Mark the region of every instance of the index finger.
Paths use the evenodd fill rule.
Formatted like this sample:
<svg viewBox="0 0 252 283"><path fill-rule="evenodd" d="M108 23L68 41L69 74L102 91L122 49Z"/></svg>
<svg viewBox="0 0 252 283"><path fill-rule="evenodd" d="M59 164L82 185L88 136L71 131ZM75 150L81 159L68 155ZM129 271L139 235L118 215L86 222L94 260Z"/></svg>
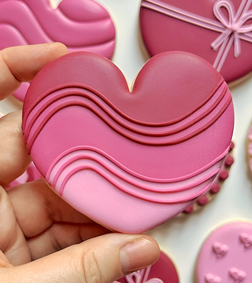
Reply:
<svg viewBox="0 0 252 283"><path fill-rule="evenodd" d="M46 44L32 45L13 47L7 48L0 51L0 100L5 98L12 93L20 86L22 82L27 82L31 81L38 72L48 63L56 58L68 53L66 46L60 43L48 43Z"/></svg>

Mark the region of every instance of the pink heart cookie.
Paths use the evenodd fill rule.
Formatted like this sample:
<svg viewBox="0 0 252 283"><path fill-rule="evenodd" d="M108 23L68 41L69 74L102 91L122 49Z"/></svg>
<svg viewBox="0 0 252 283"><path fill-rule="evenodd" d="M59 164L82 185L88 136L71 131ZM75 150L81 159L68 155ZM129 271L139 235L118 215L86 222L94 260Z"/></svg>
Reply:
<svg viewBox="0 0 252 283"><path fill-rule="evenodd" d="M197 261L196 272L198 283L206 283L207 275L211 274L215 277L217 276L223 280L219 282L229 283L252 282L252 276L251 262L252 258L252 249L244 249L244 243L240 240L240 235L245 234L252 235L252 223L248 222L244 222L234 222L221 226L211 233L205 241L202 246ZM223 256L216 256L216 252L213 248L217 243L222 244L218 246L228 246L228 252Z"/></svg>
<svg viewBox="0 0 252 283"><path fill-rule="evenodd" d="M115 47L115 28L112 20L108 12L99 4L92 0L63 0L55 10L50 5L49 0L0 0L0 34L1 38L0 45L0 49L12 46L44 43L53 42L62 42L67 46L70 52L83 50L96 53L111 59L113 55ZM16 99L23 100L29 84L27 83L22 85L20 89L15 92Z"/></svg>
<svg viewBox="0 0 252 283"><path fill-rule="evenodd" d="M122 72L110 61L105 58L92 53L81 52L66 55L47 65L34 79L25 99L23 114L23 131L28 149L38 169L55 191L75 208L96 221L114 230L130 233L145 231L158 225L175 216L208 190L219 171L229 149L233 130L234 116L231 94L222 77L210 64L196 56L187 53L175 52L160 54L149 60L139 73L131 93Z"/></svg>
<svg viewBox="0 0 252 283"><path fill-rule="evenodd" d="M186 0L142 0L140 15L140 23L143 40L148 51L151 56L166 51L171 51L176 50L189 52L197 55L203 58L212 64L222 75L228 83L242 77L252 71L252 62L250 59L252 55L252 27L251 23L252 15L252 7L251 0L194 0L190 1Z"/></svg>
<svg viewBox="0 0 252 283"><path fill-rule="evenodd" d="M117 281L113 282L116 283L148 283L179 283L179 278L178 273L175 266L173 262L168 256L168 255L162 252L161 252L159 258L156 263L149 267L130 274Z"/></svg>

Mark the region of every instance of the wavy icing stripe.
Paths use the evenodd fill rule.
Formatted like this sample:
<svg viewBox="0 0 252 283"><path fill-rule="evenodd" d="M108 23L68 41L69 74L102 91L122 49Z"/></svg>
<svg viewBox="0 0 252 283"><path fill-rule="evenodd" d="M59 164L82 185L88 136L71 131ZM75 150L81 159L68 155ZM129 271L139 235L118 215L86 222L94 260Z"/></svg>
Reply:
<svg viewBox="0 0 252 283"><path fill-rule="evenodd" d="M129 92L125 79L114 64L102 57L89 53L73 53L62 57L46 66L33 81L26 98L23 116L23 130L27 147L35 163L47 181L59 195L77 209L100 223L119 231L142 231L176 215L209 190L220 170L230 147L231 132L233 120L233 112L231 96L226 84L217 72L206 62L189 54L171 53L163 54L153 58L143 67L137 78L132 93ZM197 74L209 77L208 85L199 84ZM180 80L179 75L191 81L191 85L179 84ZM177 60L181 60L187 69L175 69L178 64ZM194 72L190 71L192 60L196 60ZM55 73L64 72L55 79L51 79ZM177 92L172 84L176 80ZM202 65L204 72L196 69ZM100 210L95 209L96 200ZM217 140L215 134L223 138ZM143 219L148 215L148 221Z"/></svg>
<svg viewBox="0 0 252 283"><path fill-rule="evenodd" d="M84 89L77 89L73 88L56 91L55 90L53 99L48 100L49 96L45 99L49 101L40 101L33 110L32 120L27 123L25 138L29 151L37 136L50 118L61 109L70 106L76 105L87 108L117 132L122 135L130 139L139 143L155 145L164 145L180 143L200 133L216 121L223 113L231 103L231 98L228 93L226 84L224 82L219 89L207 103L182 121L166 126L160 127L146 126L142 127L127 120L120 116L101 99L95 99L96 101L92 98L95 94ZM39 125L36 129L36 131L31 134L31 129L38 118L43 112L43 120L41 120Z"/></svg>
<svg viewBox="0 0 252 283"><path fill-rule="evenodd" d="M56 42L63 42L68 48L70 52L81 51L83 50L96 53L111 59L113 55L115 46L115 28L112 20L108 12L99 4L92 0L64 0L59 4L58 8L54 9L50 6L49 0L0 0L0 37L1 35L0 50L12 46L43 43ZM26 84L16 92L16 97L23 101L24 95L28 87L28 84Z"/></svg>

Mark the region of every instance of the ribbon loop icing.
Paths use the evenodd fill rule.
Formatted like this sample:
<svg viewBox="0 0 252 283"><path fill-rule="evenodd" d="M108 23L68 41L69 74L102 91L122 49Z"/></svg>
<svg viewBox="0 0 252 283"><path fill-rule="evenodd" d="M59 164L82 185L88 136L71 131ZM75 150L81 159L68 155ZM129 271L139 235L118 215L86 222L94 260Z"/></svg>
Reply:
<svg viewBox="0 0 252 283"><path fill-rule="evenodd" d="M217 38L217 39L212 42L211 47L216 51L222 45L226 44L228 40L232 40L234 44L234 54L235 58L239 57L241 53L240 34L245 34L252 31L252 24L248 25L244 25L248 20L252 19L252 11L246 11L245 8L239 16L239 10L236 14L234 4L229 0L220 0L215 2L213 12L218 21L226 28ZM228 14L228 19L226 18L221 9L225 8Z"/></svg>
<svg viewBox="0 0 252 283"><path fill-rule="evenodd" d="M142 0L142 7L150 9L176 19L210 30L220 33L216 39L211 44L211 48L215 51L219 50L213 65L218 71L221 71L222 67L231 48L234 44L234 57L237 58L241 55L241 40L245 41L252 44L252 24L247 24L245 23L252 19L252 11L250 8L252 0L242 0L236 12L236 10L232 0L217 0L213 7L213 13L216 19L216 20L209 19L193 13L184 10L164 2L161 0ZM227 12L227 17L223 10L224 8Z"/></svg>

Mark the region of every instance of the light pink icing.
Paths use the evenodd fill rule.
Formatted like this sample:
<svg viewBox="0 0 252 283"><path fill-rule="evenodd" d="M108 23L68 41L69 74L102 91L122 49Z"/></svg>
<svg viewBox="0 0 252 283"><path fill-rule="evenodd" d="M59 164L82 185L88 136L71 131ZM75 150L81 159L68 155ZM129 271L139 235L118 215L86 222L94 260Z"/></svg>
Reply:
<svg viewBox="0 0 252 283"><path fill-rule="evenodd" d="M50 6L49 0L0 0L0 34L1 38L0 45L0 49L12 46L43 43L54 42L63 42L68 48L70 52L85 50L96 53L111 59L113 55L115 46L115 28L112 19L106 10L99 4L92 0L64 0L59 4L58 8L54 9ZM18 99L22 101L29 85L25 84L14 94Z"/></svg>
<svg viewBox="0 0 252 283"><path fill-rule="evenodd" d="M197 262L196 271L198 283L207 283L216 282L229 283L251 282L252 278L251 262L252 254L252 250L250 246L246 246L247 241L252 237L252 224L247 222L233 222L220 227L210 234L201 248Z"/></svg>
<svg viewBox="0 0 252 283"><path fill-rule="evenodd" d="M223 0L211 1L198 4L196 0L192 3L192 7L198 5L199 7L196 11L201 9L210 10L212 4L212 15L209 17L203 16L204 12L195 13L182 8L183 6L187 6L183 1L173 4L174 0L143 0L141 6L141 26L144 40L146 44L147 48L151 55L167 50L183 50L191 52L201 56L211 62L216 69L222 73L227 81L232 80L226 68L222 69L225 63L232 68L233 60L229 61L232 45L234 48L233 58L237 59L247 47L242 47L241 41L252 44L252 26L248 21L252 19L251 0ZM167 19L166 27L162 27L162 31L154 35L152 29L162 24L165 20L163 15L174 20ZM204 35L204 39L209 45L204 51L203 44L196 44L201 42L201 36L202 32L197 29L197 27L205 29ZM243 71L243 65L237 71L229 70L229 72L238 73L233 76L239 77ZM179 33L179 38L176 36L177 43L173 43L174 39L169 35ZM169 36L159 37L164 30ZM193 40L189 42L191 36L185 36L189 33L193 34ZM176 20L184 22L184 25L179 24ZM154 12L161 15L154 15L149 12ZM182 28L186 33L184 38L183 33ZM149 26L153 22L153 28ZM192 41L196 46L192 47ZM218 53L213 55L209 52ZM238 9L236 5L240 2ZM170 45L166 44L169 40ZM215 38L212 34L216 34ZM207 41L211 38L212 41Z"/></svg>
<svg viewBox="0 0 252 283"><path fill-rule="evenodd" d="M23 120L23 130L28 149L41 173L57 192L74 207L98 222L115 230L127 232L137 232L146 230L169 219L184 209L192 202L209 189L220 169L229 150L233 127L233 109L230 92L220 76L209 64L195 56L183 53L170 53L159 55L148 61L138 75L132 93L129 92L126 81L119 69L105 58L89 53L72 53L53 62L40 72L31 85L24 105ZM199 84L199 76L208 77L208 83ZM178 62L183 62L185 68L178 68ZM179 83L188 80L191 86ZM97 203L100 210L95 209ZM83 187L76 184L85 184Z"/></svg>

